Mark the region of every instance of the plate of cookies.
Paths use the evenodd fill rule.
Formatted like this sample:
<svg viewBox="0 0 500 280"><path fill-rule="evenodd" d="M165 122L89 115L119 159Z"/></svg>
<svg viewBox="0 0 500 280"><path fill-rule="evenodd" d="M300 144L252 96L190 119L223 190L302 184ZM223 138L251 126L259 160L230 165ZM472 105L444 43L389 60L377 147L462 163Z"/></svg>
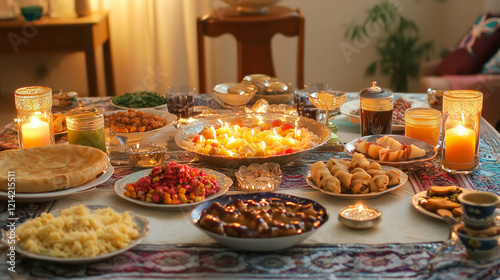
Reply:
<svg viewBox="0 0 500 280"><path fill-rule="evenodd" d="M370 161L378 162L379 164L399 168L403 170L407 170L415 168L432 159L437 155L437 148L423 141L405 136L388 134L386 135L370 135L355 139L345 145L345 148L348 154L361 153Z"/></svg>
<svg viewBox="0 0 500 280"><path fill-rule="evenodd" d="M462 213L461 203L458 200L458 195L464 192L470 192L473 190L464 189L457 186L431 186L428 190L422 191L416 194L412 198L412 206L420 212L431 217L439 219L444 219L443 216L449 216L454 218L460 220Z"/></svg>
<svg viewBox="0 0 500 280"><path fill-rule="evenodd" d="M401 188L408 181L408 176L399 169L394 167L381 165L377 162L369 161L362 153L354 153L352 159L339 159L331 158L327 162L319 161L313 164L307 174L306 180L311 187L320 191L326 194L345 199L365 199L374 198Z"/></svg>

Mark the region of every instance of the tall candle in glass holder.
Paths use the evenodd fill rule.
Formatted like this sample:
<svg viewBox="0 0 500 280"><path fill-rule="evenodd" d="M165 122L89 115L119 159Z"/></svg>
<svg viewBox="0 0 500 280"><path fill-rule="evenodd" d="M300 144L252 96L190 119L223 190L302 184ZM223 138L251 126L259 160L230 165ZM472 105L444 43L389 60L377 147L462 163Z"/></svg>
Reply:
<svg viewBox="0 0 500 280"><path fill-rule="evenodd" d="M15 103L17 111L18 137L20 148L27 148L51 145L55 143L54 138L54 134L52 114L52 91L50 88L41 86L22 87L15 91Z"/></svg>
<svg viewBox="0 0 500 280"><path fill-rule="evenodd" d="M42 146L51 145L50 138L50 130L49 125L47 122L40 120L34 116L30 122L25 123L21 125L21 133L23 141L23 147L26 148Z"/></svg>
<svg viewBox="0 0 500 280"><path fill-rule="evenodd" d="M482 93L478 91L464 90L445 91L443 98L443 144L441 166L447 172L468 174L473 172L477 169L479 161L479 156L478 152L479 142L480 122L483 98Z"/></svg>

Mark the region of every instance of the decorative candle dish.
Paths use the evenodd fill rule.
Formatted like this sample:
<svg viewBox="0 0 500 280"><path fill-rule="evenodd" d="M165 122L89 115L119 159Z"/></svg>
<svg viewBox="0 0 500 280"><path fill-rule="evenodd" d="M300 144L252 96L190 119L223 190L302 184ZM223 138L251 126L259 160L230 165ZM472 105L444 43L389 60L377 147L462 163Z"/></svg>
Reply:
<svg viewBox="0 0 500 280"><path fill-rule="evenodd" d="M129 157L131 165L141 167L152 167L160 165L163 163L165 154L166 148L152 143L135 143L137 144L127 145L126 150L127 154Z"/></svg>
<svg viewBox="0 0 500 280"><path fill-rule="evenodd" d="M305 153L323 145L329 140L331 133L329 129L325 125L313 120L303 117L279 114L228 114L211 116L199 119L192 123L179 127L175 139L176 144L182 149L193 152L203 161L209 164L227 168L237 168L242 165L248 165L252 163L258 163L275 162L282 165L297 159L303 157ZM268 155L241 156L240 154L229 155L225 155L221 153L204 153L195 146L193 135L201 133L204 129L213 132L212 127L220 127L225 129L225 123L234 123L236 120L242 123L247 123L260 122L256 125L265 125L270 126L272 121L280 121L284 123L289 123L301 131L307 129L311 138L317 136L317 142L313 143L312 139L307 140L307 146L300 150L295 150L291 153L287 153ZM229 135L225 137L226 141L232 141ZM227 128L233 130L234 126L232 125ZM216 141L224 142L221 139ZM266 143L266 147L269 147Z"/></svg>
<svg viewBox="0 0 500 280"><path fill-rule="evenodd" d="M342 224L348 227L356 229L366 229L371 228L377 225L381 222L381 214L378 210L369 208L361 204L356 204L344 208L339 212L338 219Z"/></svg>
<svg viewBox="0 0 500 280"><path fill-rule="evenodd" d="M274 191L278 188L282 181L282 173L279 164L271 162L261 164L257 164L255 163L248 166L241 166L235 174L237 181L238 179L239 185L241 190L249 192L270 192Z"/></svg>

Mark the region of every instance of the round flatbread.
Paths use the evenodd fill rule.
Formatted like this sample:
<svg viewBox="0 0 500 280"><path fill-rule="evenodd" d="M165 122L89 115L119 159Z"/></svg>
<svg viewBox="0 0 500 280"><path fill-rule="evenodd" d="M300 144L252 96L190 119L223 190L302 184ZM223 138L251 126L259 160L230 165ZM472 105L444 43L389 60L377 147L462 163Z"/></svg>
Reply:
<svg viewBox="0 0 500 280"><path fill-rule="evenodd" d="M102 151L96 148L78 145L53 145L51 146L39 147L5 151L0 153L0 170L2 170L0 177L0 190L7 191L8 187L8 175L9 171L14 171L16 176L10 176L15 178L15 191L22 193L48 192L58 190L71 188L79 186L93 180L107 168L109 161L108 156Z"/></svg>

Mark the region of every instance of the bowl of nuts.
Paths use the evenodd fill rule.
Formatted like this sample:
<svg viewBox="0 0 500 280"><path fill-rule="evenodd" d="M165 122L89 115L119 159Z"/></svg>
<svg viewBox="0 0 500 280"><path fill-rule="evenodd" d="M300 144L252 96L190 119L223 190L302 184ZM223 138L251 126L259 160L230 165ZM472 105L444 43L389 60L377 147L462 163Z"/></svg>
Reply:
<svg viewBox="0 0 500 280"><path fill-rule="evenodd" d="M176 116L165 111L150 109L143 109L139 110L130 109L126 110L109 111L104 114L105 127L113 130L117 136L124 136L129 139L128 143L136 143L147 139L151 137L167 126L175 123L178 120Z"/></svg>

